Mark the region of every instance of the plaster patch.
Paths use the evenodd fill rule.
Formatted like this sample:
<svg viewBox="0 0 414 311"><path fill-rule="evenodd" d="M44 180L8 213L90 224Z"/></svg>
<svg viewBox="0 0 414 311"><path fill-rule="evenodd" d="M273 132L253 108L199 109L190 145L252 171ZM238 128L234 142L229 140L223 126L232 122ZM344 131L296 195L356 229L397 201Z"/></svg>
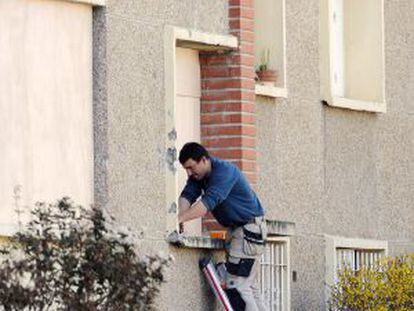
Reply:
<svg viewBox="0 0 414 311"><path fill-rule="evenodd" d="M173 130L168 133L168 136L169 140L176 140L177 138L177 132L175 128Z"/></svg>
<svg viewBox="0 0 414 311"><path fill-rule="evenodd" d="M177 204L174 202L173 202L170 207L168 211L169 213L173 214L177 213Z"/></svg>
<svg viewBox="0 0 414 311"><path fill-rule="evenodd" d="M168 148L167 151L166 155L166 159L165 159L167 163L170 170L171 171L175 174L177 169L176 170L175 163L176 159L177 161L177 151L175 147L171 148Z"/></svg>

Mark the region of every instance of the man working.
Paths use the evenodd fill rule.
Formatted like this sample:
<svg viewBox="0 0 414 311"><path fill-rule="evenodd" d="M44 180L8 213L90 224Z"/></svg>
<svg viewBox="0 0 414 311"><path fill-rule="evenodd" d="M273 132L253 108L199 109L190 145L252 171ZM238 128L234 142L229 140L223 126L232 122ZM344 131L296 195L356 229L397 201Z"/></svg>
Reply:
<svg viewBox="0 0 414 311"><path fill-rule="evenodd" d="M184 145L178 159L186 171L188 176L187 184L183 190L179 199L179 224L204 216L210 210L219 223L228 228L226 244L227 258L226 268L228 273L226 280L227 294L234 310L259 311L265 310L257 284L258 271L260 264L260 257L263 252L267 230L264 219L264 212L257 197L238 168L229 162L210 156L205 148L200 144L192 142Z"/></svg>

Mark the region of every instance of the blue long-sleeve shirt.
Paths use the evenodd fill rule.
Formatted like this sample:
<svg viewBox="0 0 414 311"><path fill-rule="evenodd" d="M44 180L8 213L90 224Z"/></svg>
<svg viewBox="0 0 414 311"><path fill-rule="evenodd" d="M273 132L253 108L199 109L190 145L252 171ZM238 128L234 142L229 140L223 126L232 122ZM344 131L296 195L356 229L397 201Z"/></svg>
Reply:
<svg viewBox="0 0 414 311"><path fill-rule="evenodd" d="M255 217L264 215L264 211L259 200L253 190L251 189L243 175L237 167L229 162L214 157L210 157L212 169L209 176L199 181L189 178L186 185L181 194L181 196L185 198L192 204L201 196L201 200L205 206L214 216L220 224L227 227L242 226Z"/></svg>

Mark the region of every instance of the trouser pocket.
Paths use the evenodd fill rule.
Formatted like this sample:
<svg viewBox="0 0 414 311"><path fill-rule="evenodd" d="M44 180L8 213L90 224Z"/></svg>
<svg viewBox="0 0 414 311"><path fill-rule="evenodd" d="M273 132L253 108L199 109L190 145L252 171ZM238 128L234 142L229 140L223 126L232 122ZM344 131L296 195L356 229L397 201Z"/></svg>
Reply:
<svg viewBox="0 0 414 311"><path fill-rule="evenodd" d="M251 256L257 256L263 253L264 249L266 234L265 226L256 224L246 224L243 228L243 251L246 255Z"/></svg>
<svg viewBox="0 0 414 311"><path fill-rule="evenodd" d="M255 262L255 259L245 258L236 258L230 257L226 265L227 272L231 274L236 276L247 277L249 276L252 270L252 268Z"/></svg>

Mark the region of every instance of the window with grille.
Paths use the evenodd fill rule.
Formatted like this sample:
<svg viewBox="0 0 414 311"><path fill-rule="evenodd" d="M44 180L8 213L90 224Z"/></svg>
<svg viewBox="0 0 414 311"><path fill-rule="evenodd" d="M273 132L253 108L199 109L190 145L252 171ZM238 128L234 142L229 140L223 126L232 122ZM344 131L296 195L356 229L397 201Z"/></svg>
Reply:
<svg viewBox="0 0 414 311"><path fill-rule="evenodd" d="M384 250L380 249L362 249L340 248L336 248L336 271L338 272L342 270L346 266L350 267L353 271L358 271L363 267L372 268L375 264L375 262L384 256Z"/></svg>
<svg viewBox="0 0 414 311"><path fill-rule="evenodd" d="M267 242L265 251L261 259L260 280L260 286L264 301L270 311L282 311L290 309L290 288L289 277L290 273L289 256L289 242L287 238L270 238Z"/></svg>
<svg viewBox="0 0 414 311"><path fill-rule="evenodd" d="M325 297L330 297L331 293L331 288L337 281L338 272L343 270L345 266L349 266L352 270L356 271L360 270L363 266L368 267L372 267L377 260L388 255L388 242L385 240L379 240L355 238L351 238L338 236L324 235L325 251L325 284L328 284L325 288Z"/></svg>

